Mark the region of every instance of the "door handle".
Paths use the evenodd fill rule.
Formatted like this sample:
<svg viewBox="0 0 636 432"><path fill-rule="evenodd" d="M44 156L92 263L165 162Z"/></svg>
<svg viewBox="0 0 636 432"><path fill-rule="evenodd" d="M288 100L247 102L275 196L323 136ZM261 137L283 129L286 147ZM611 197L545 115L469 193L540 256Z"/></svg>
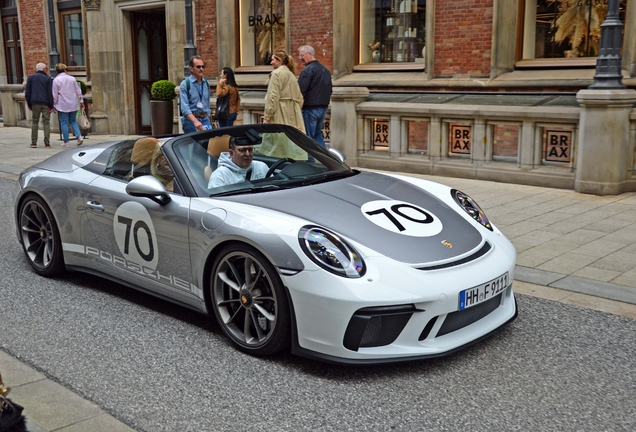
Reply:
<svg viewBox="0 0 636 432"><path fill-rule="evenodd" d="M105 210L103 206L98 202L90 200L86 203L89 209L97 211L102 212Z"/></svg>

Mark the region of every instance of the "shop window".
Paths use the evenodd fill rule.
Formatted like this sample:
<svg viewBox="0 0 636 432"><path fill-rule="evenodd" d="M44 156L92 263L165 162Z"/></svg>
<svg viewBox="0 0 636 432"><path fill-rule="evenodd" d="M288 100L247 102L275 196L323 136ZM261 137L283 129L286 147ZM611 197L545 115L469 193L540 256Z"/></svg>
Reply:
<svg viewBox="0 0 636 432"><path fill-rule="evenodd" d="M601 24L605 21L608 7L608 0L526 0L523 2L522 51L521 56L522 60L535 59L594 58L599 55L600 47ZM627 0L621 0L619 14L621 21L625 23L625 13Z"/></svg>
<svg viewBox="0 0 636 432"><path fill-rule="evenodd" d="M359 64L379 63L423 63L425 56L425 34L426 0L360 0L360 20L359 27L360 31Z"/></svg>
<svg viewBox="0 0 636 432"><path fill-rule="evenodd" d="M273 52L277 50L286 50L286 29L285 0L239 0L240 32L240 66L261 66L270 64Z"/></svg>

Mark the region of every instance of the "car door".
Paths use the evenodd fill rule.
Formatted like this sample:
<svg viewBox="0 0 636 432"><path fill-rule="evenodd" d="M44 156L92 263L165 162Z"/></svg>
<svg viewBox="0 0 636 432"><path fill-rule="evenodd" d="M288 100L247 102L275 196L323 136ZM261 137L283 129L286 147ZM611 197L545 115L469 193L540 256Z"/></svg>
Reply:
<svg viewBox="0 0 636 432"><path fill-rule="evenodd" d="M101 176L91 182L86 189L86 209L91 227L99 245L99 250L91 251L94 255L94 260L101 271L122 280L190 305L200 307L203 296L202 291L193 282L188 236L188 223L190 198L171 193L171 202L162 205L148 198L130 196L125 191L126 181Z"/></svg>

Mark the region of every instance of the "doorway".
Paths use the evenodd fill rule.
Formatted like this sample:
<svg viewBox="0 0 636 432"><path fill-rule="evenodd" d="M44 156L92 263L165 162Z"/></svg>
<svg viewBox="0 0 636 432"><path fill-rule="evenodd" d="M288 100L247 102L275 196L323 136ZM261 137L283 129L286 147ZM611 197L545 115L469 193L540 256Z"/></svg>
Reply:
<svg viewBox="0 0 636 432"><path fill-rule="evenodd" d="M168 79L165 12L164 8L132 12L133 71L135 98L135 134L151 135L150 113L151 86L156 80Z"/></svg>

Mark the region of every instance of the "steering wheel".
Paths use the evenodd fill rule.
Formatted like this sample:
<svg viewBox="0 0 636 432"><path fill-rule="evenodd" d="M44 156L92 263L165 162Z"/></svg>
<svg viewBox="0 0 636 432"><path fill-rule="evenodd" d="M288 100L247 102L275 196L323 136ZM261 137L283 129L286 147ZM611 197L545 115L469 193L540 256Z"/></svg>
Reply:
<svg viewBox="0 0 636 432"><path fill-rule="evenodd" d="M297 162L293 159L289 158L284 158L277 160L275 163L270 166L265 176L265 178L267 178L273 175L276 169L277 169L283 164L287 162L288 163L292 163Z"/></svg>

